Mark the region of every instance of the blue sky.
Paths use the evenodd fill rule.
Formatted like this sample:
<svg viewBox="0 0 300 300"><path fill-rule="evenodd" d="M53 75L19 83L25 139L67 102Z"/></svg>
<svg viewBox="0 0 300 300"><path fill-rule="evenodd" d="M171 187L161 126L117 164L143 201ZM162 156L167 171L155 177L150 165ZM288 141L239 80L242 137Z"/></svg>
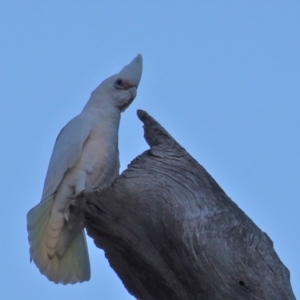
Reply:
<svg viewBox="0 0 300 300"><path fill-rule="evenodd" d="M294 1L80 1L0 1L0 97L2 113L0 121L1 146L0 151L2 194L0 220L2 242L1 255L0 290L5 299L91 299L132 299L106 260L102 250L97 249L89 238L89 247L92 269L92 281L72 286L56 285L48 281L29 260L26 226L26 212L39 202L48 163L56 136L65 123L81 111L91 92L103 79L118 71L138 53L144 56L144 71L137 98L122 117L120 132L121 169L123 170L132 159L148 148L143 138L142 125L136 116L136 109L144 109L157 119L190 154L202 164L226 192L253 221L272 238L278 255L291 272L292 284L296 297L300 297L300 228L299 224L300 198L300 84L300 3Z"/></svg>

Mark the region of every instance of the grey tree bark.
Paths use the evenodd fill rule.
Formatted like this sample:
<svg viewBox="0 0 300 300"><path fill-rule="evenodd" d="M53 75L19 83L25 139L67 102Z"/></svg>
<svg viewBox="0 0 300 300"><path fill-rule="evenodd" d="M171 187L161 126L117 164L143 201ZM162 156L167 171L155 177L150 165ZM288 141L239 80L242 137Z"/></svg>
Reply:
<svg viewBox="0 0 300 300"><path fill-rule="evenodd" d="M104 250L111 266L122 280L128 291L138 299L148 300L183 299L228 300L258 299L273 300L290 300L295 299L291 286L289 270L282 263L274 250L272 240L255 225L252 221L225 193L201 165L196 161L166 132L164 128L145 112L140 110L137 115L144 124L145 138L151 148L135 159L121 175L107 188L84 192L81 208L85 216L85 225L88 233L94 240L96 245Z"/></svg>

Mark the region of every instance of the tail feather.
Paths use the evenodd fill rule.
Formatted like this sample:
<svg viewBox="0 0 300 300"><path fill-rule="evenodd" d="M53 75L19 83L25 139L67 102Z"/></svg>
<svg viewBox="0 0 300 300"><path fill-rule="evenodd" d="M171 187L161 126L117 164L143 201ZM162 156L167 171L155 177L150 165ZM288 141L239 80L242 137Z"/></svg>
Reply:
<svg viewBox="0 0 300 300"><path fill-rule="evenodd" d="M86 239L84 231L83 229L76 235L68 248L62 257L55 255L53 257L49 257L47 250L47 228L54 199L53 197L40 203L28 212L27 217L27 221L28 237L30 245L30 256L42 274L43 274L51 281L64 284L82 282L90 279L90 267Z"/></svg>

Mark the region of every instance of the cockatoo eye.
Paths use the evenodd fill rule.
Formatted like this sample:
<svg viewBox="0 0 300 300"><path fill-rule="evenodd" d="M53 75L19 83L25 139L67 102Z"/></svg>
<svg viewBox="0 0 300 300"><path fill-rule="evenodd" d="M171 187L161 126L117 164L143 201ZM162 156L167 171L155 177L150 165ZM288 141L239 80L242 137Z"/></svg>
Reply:
<svg viewBox="0 0 300 300"><path fill-rule="evenodd" d="M114 86L114 88L119 90L124 88L124 84L123 80L119 78L119 79L116 80L113 86Z"/></svg>

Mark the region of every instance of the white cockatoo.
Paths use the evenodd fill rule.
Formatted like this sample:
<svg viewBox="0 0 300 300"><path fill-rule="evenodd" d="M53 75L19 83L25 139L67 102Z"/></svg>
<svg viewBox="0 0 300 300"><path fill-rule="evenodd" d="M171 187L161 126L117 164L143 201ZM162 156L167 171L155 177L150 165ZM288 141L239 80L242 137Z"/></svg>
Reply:
<svg viewBox="0 0 300 300"><path fill-rule="evenodd" d="M50 161L45 181L41 202L30 210L27 215L27 225L30 248L30 256L42 274L55 283L70 284L90 280L90 266L87 245L83 225L81 220L72 209L72 197L84 190L108 185L119 175L118 131L121 113L130 105L136 96L142 73L142 56L139 54L117 74L110 77L103 81L92 93L82 112L70 121L61 131L56 141Z"/></svg>

